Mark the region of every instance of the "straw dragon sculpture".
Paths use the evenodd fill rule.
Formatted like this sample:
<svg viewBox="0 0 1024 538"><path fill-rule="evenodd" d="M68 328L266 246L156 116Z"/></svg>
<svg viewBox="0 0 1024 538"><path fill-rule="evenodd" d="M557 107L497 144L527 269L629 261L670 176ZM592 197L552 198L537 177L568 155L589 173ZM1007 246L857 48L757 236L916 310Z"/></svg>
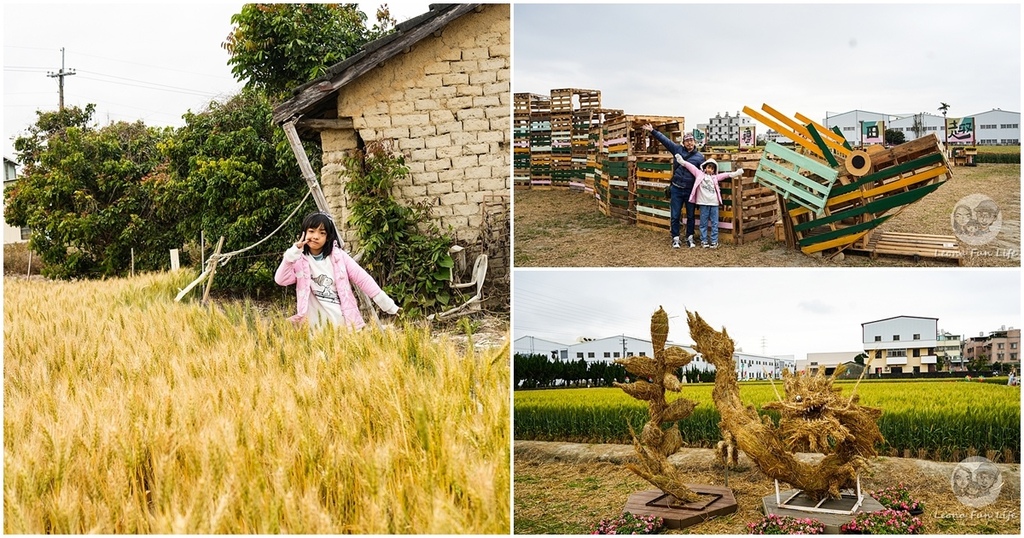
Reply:
<svg viewBox="0 0 1024 538"><path fill-rule="evenodd" d="M713 330L698 314L687 311L688 322L695 349L716 367L716 379L713 391L713 401L721 415L720 427L724 440L719 446L721 456L736 461L735 447L743 450L767 476L792 485L816 499L841 497L841 489L854 487L858 472L876 452L874 446L883 439L876 423L882 410L859 405L859 395L844 397L832 385L835 375L828 377L819 374L812 376L784 372L785 399L765 404L764 408L778 410L782 416L777 427L770 417L760 418L753 406L744 406L740 398L733 355L734 344L724 328L720 331ZM801 461L795 455L796 450L824 453L824 457L817 465Z"/></svg>

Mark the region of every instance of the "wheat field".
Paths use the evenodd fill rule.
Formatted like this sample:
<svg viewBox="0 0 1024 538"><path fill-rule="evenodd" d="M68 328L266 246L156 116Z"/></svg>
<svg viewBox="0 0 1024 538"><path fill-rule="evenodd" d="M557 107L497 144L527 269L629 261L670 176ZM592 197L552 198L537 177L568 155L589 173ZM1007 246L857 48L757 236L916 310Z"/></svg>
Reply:
<svg viewBox="0 0 1024 538"><path fill-rule="evenodd" d="M206 308L194 303L174 303L173 296L195 276L183 271L102 281L62 282L4 279L4 533L370 533L477 534L510 532L509 350L507 340L501 349L459 351L451 341L415 327L347 332L329 330L314 337L278 316L269 316L246 304Z"/></svg>

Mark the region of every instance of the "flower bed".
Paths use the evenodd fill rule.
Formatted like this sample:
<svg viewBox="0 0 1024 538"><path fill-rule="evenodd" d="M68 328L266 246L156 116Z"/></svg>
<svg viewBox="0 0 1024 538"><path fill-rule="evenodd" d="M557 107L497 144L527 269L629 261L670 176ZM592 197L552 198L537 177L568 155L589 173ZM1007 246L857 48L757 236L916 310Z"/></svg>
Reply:
<svg viewBox="0 0 1024 538"><path fill-rule="evenodd" d="M747 524L750 534L823 534L825 530L825 525L817 520L810 518L797 518L789 516L782 516L774 514L768 514L759 521Z"/></svg>
<svg viewBox="0 0 1024 538"><path fill-rule="evenodd" d="M858 534L918 534L922 532L923 525L920 519L903 510L886 509L879 511L858 513L851 522L842 525L840 529L843 533Z"/></svg>
<svg viewBox="0 0 1024 538"><path fill-rule="evenodd" d="M617 518L601 520L594 531L590 534L652 534L660 532L663 526L663 518L651 515L646 515L636 516L629 512L625 512L623 515Z"/></svg>

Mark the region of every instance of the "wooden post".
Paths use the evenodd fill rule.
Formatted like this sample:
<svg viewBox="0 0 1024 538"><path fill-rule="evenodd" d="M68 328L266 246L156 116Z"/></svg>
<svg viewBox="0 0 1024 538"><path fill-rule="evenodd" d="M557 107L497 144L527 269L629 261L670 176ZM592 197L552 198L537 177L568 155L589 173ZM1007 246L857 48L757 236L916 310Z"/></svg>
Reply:
<svg viewBox="0 0 1024 538"><path fill-rule="evenodd" d="M284 131L291 147L297 159L303 178L306 182L315 201L319 211L331 215L327 202L322 192L320 185L303 148L295 127L295 120L291 120L282 125Z"/></svg>
<svg viewBox="0 0 1024 538"><path fill-rule="evenodd" d="M178 270L180 266L179 253L178 249L170 249L170 258L171 270L174 271Z"/></svg>
<svg viewBox="0 0 1024 538"><path fill-rule="evenodd" d="M210 273L208 279L201 304L205 306L208 302L210 292L216 271L216 267L219 261L220 254L225 237L221 236L211 257L209 260L210 267L209 268Z"/></svg>
<svg viewBox="0 0 1024 538"><path fill-rule="evenodd" d="M27 277L30 277L31 275L32 252L32 251L33 250L29 249L28 250L29 254L28 263Z"/></svg>
<svg viewBox="0 0 1024 538"><path fill-rule="evenodd" d="M131 248L131 260L130 273L133 278L134 276L134 248Z"/></svg>

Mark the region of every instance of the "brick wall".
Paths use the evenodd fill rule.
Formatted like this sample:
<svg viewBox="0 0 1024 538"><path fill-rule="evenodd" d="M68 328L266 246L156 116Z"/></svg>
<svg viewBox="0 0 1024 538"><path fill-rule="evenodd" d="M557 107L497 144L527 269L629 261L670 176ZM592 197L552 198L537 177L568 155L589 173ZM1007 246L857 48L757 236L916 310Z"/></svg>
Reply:
<svg viewBox="0 0 1024 538"><path fill-rule="evenodd" d="M361 141L391 140L397 150L404 154L411 175L396 186L398 199L416 203L427 202L444 230L451 226L458 243L478 252L484 226L497 220L508 221L508 201L510 190L510 9L508 4L489 4L448 24L438 36L431 36L340 89L338 101L338 118L352 118L354 130L322 132L324 163L321 182L324 193L340 224L349 218L344 193L344 159ZM507 240L505 253L490 261L494 272L508 271ZM351 244L356 240L342 223L344 240ZM503 210L503 215L487 214ZM496 206L495 199L505 200Z"/></svg>

